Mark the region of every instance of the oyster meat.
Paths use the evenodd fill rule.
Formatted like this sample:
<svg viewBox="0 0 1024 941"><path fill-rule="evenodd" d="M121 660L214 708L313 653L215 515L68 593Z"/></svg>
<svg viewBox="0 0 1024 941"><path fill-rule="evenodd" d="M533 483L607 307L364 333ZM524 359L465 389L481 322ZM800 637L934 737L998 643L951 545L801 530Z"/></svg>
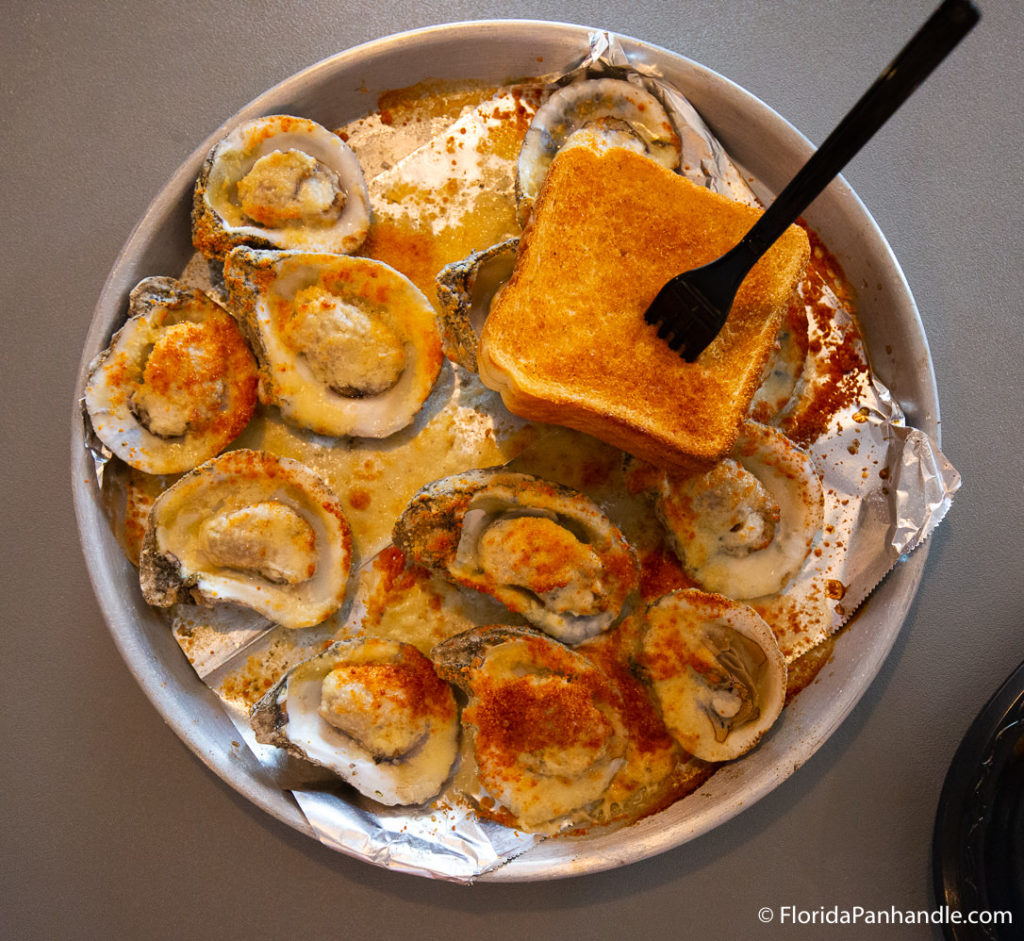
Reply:
<svg viewBox="0 0 1024 941"><path fill-rule="evenodd" d="M556 90L537 111L524 138L517 165L517 194L520 214L525 219L540 189L554 156L576 132L584 131L587 146L623 146L640 151L669 169L679 169L681 142L667 111L658 98L640 86L624 80L611 78L595 78L573 82Z"/></svg>
<svg viewBox="0 0 1024 941"><path fill-rule="evenodd" d="M824 497L820 478L810 457L775 428L745 420L732 453L704 473L685 475L667 471L660 474L656 484L655 509L665 527L670 542L688 574L705 589L741 600L755 599L784 591L788 583L800 572L823 528Z"/></svg>
<svg viewBox="0 0 1024 941"><path fill-rule="evenodd" d="M465 472L427 484L412 500L395 525L392 540L412 562L436 570L457 583L490 595L537 627L568 643L578 643L607 629L619 618L640 577L634 550L595 502L572 489L525 474L492 469Z"/></svg>
<svg viewBox="0 0 1024 941"><path fill-rule="evenodd" d="M140 583L146 602L161 608L188 601L204 604L231 602L245 606L290 629L317 625L338 609L344 600L351 559L351 534L336 497L325 483L302 463L263 452L242 449L228 452L187 474L156 498L149 517L140 557Z"/></svg>
<svg viewBox="0 0 1024 941"><path fill-rule="evenodd" d="M240 247L230 251L224 268L230 301L260 361L259 399L265 404L277 405L288 422L327 436L387 437L411 423L430 393L443 361L434 310L428 299L406 277L384 263L365 258L316 253L265 251Z"/></svg>
<svg viewBox="0 0 1024 941"><path fill-rule="evenodd" d="M769 625L748 605L689 588L662 597L648 606L643 639L637 658L669 731L684 749L699 758L713 762L730 760L752 749L780 715L785 699L787 668Z"/></svg>
<svg viewBox="0 0 1024 941"><path fill-rule="evenodd" d="M95 433L111 451L132 467L150 474L171 474L187 471L222 451L248 424L256 405L257 371L256 362L232 316L205 293L169 277L150 277L140 282L130 293L129 318L92 365L85 392L85 404Z"/></svg>
<svg viewBox="0 0 1024 941"><path fill-rule="evenodd" d="M251 723L259 743L277 745L292 754L330 770L367 796L386 805L420 804L441 792L457 756L460 728L457 709L451 687L438 677L430 660L412 645L386 640L363 638L333 643L325 651L295 666L251 709Z"/></svg>
<svg viewBox="0 0 1024 941"><path fill-rule="evenodd" d="M462 714L463 725L470 731L479 783L513 818L510 822L499 812L495 816L527 831L552 833L589 819L588 813L599 804L625 760L628 737L615 687L591 661L542 633L526 627L497 626L477 628L455 636L434 648L431 655L440 676L463 688L469 701ZM487 809L487 799L477 798L482 808Z"/></svg>
<svg viewBox="0 0 1024 941"><path fill-rule="evenodd" d="M201 169L194 191L192 214L193 246L208 258L222 260L231 248L245 243L256 247L344 253L354 252L366 238L370 223L370 203L360 163L348 145L336 134L309 119L285 115L273 115L253 120L235 129L212 149Z"/></svg>

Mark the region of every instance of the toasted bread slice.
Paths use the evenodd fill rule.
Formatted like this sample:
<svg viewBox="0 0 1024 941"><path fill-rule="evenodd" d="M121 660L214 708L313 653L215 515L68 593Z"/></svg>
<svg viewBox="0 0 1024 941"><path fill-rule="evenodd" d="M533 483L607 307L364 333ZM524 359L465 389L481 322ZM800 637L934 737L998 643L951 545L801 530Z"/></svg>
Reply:
<svg viewBox="0 0 1024 941"><path fill-rule="evenodd" d="M709 191L631 151L615 147L599 153L577 145L565 149L555 158L520 244L515 272L492 306L476 353L482 382L500 392L508 409L523 417L576 428L659 465L691 466L716 460L732 447L742 418L759 383L787 305L809 259L809 244L805 231L792 225L746 277L722 332L691 365L660 340L643 315L663 284L676 274L712 261L740 241L760 212Z"/></svg>

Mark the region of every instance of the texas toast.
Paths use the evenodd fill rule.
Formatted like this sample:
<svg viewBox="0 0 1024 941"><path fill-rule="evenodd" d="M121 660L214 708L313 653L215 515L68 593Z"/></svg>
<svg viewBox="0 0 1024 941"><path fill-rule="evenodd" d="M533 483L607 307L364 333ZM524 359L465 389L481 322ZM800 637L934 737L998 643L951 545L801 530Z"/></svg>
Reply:
<svg viewBox="0 0 1024 941"><path fill-rule="evenodd" d="M760 212L701 187L634 152L615 147L599 153L581 145L565 148L554 160L523 235L513 276L494 302L483 329L477 356L480 376L486 385L500 392L507 408L523 417L573 427L656 464L688 467L716 460L733 446L739 425L760 382L785 311L810 255L805 231L792 225L745 278L723 330L692 364L682 361L644 320L644 312L663 284L676 274L714 260L738 242Z"/></svg>

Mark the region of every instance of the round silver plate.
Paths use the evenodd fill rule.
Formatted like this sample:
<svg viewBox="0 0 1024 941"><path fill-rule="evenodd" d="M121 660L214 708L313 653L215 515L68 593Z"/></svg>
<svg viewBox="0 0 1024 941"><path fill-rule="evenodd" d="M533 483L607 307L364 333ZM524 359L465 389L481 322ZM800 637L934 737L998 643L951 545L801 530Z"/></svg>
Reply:
<svg viewBox="0 0 1024 941"><path fill-rule="evenodd" d="M189 211L193 183L205 154L232 126L263 113L295 113L335 127L373 110L380 93L428 79L477 79L495 83L567 67L586 52L590 28L567 24L509 20L451 24L397 35L356 47L301 71L254 100L198 146L155 199L120 253L98 301L81 362L78 389L83 390L88 362L103 348L125 315L128 292L143 276L179 274L190 256ZM548 879L609 869L664 852L718 826L778 786L828 738L864 694L894 642L921 580L927 545L898 567L873 595L852 629L839 640L828 669L789 706L770 737L753 753L716 773L699 792L632 826L604 836L545 842L482 879L506 882ZM238 738L216 698L196 676L171 637L165 621L141 601L136 571L116 544L98 499L79 415L75 414L72 438L73 487L80 534L95 592L120 652L150 700L177 734L216 774L257 805L302 833L313 834L291 796L274 786ZM938 440L938 405L931 359L916 305L890 247L855 193L839 178L813 205L805 216L842 264L850 282L859 289L858 311L875 371L906 409L909 422ZM771 108L728 80L680 55L622 36L621 46L633 62L653 67L688 97L736 161L772 191L778 191L813 151L809 142Z"/></svg>

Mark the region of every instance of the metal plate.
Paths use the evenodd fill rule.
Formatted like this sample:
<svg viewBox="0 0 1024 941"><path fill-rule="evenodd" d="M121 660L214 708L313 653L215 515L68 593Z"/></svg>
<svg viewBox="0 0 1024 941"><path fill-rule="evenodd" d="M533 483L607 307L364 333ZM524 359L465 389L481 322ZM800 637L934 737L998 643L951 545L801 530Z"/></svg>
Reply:
<svg viewBox="0 0 1024 941"><path fill-rule="evenodd" d="M296 113L335 127L374 109L378 94L428 79L480 79L494 83L569 66L586 51L589 28L565 24L512 20L453 24L393 36L346 51L298 73L254 100L198 146L158 195L126 243L105 284L85 343L77 388L83 390L88 363L104 347L124 315L129 290L144 276L179 273L191 254L189 215L192 186L203 157L231 126L265 113ZM892 646L919 585L927 554L927 545L898 567L877 590L853 627L837 644L827 670L789 706L767 742L740 762L724 767L697 793L631 827L596 838L547 841L483 879L508 882L555 878L612 868L666 851L718 826L778 786L828 738L864 694ZM215 697L194 674L160 616L141 601L136 572L114 540L98 498L77 410L72 431L72 479L80 534L95 592L119 650L148 697L175 732L216 774L259 807L303 833L313 834L291 797L274 786L249 751L231 744L238 737ZM859 313L875 371L903 405L909 421L938 441L938 402L928 346L913 298L887 242L854 192L840 178L807 210L806 218L842 264L851 283L859 290ZM810 143L774 111L730 81L677 54L621 36L621 46L634 62L654 67L689 98L735 159L774 192L781 188L813 151Z"/></svg>

